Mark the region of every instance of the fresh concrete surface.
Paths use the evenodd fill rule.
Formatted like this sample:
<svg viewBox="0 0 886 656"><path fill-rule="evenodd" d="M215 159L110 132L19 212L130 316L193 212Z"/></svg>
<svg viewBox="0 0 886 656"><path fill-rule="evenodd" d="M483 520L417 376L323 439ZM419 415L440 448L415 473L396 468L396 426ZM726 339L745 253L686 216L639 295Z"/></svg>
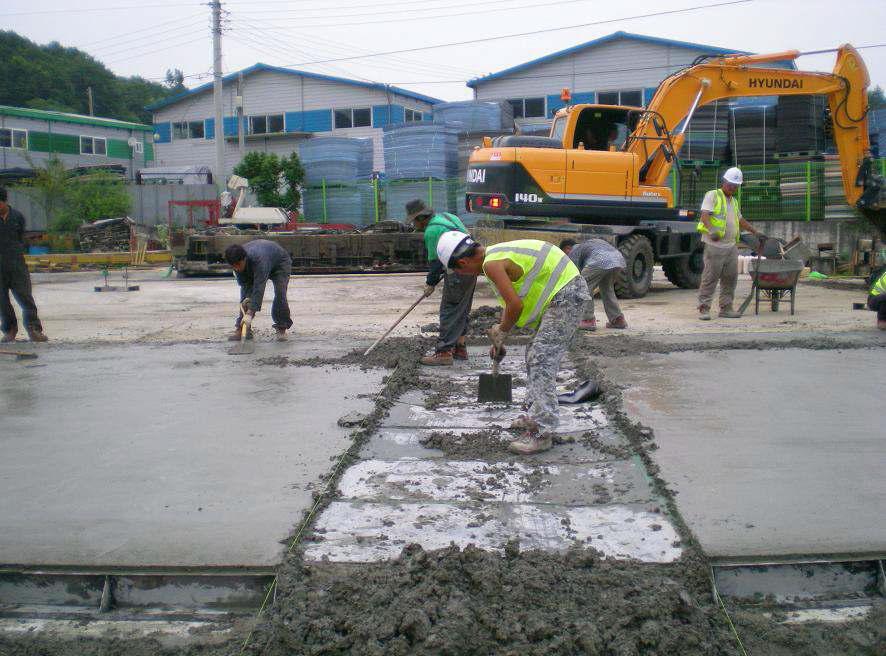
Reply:
<svg viewBox="0 0 886 656"><path fill-rule="evenodd" d="M886 349L874 349L817 351L800 349L749 351L690 352L600 359L607 377L624 386L625 409L632 418L652 427L659 449L653 454L671 488L676 491L679 510L709 555L721 558L805 554L872 553L886 555L886 522L882 521L886 492L882 471L886 453L883 412L883 391L886 387Z"/></svg>
<svg viewBox="0 0 886 656"><path fill-rule="evenodd" d="M348 431L337 426L338 418L350 411L369 411L373 402L364 396L380 389L382 372L363 372L358 369L259 366L256 359L269 355L295 355L297 343L259 343L254 356L227 356L227 344L142 345L91 347L41 345L39 360L0 363L0 451L0 563L103 566L273 566L281 559L282 543L311 502L311 494L332 466L331 459L349 446Z"/></svg>

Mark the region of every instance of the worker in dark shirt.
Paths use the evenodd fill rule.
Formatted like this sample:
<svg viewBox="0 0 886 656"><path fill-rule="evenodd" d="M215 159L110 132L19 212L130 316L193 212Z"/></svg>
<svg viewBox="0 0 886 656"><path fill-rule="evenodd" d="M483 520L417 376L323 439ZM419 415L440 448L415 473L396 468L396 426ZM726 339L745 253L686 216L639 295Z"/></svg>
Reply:
<svg viewBox="0 0 886 656"><path fill-rule="evenodd" d="M272 281L274 288L274 297L271 313L278 341L286 341L286 332L293 324L287 299L287 292L291 271L291 256L277 243L268 240L258 239L241 245L235 244L228 247L225 252L225 260L233 267L240 289L241 311L235 323L235 331L228 339L235 341L241 339L241 325L244 320L249 324L247 338L252 339L251 322L257 312L260 311L265 290L268 280Z"/></svg>
<svg viewBox="0 0 886 656"><path fill-rule="evenodd" d="M18 321L9 296L10 291L21 308L23 323L31 341L44 343L48 338L44 335L32 293L30 276L24 257L26 247L24 239L25 227L25 220L22 214L7 204L8 196L6 188L0 187L0 327L2 334L0 341L7 343L15 341L18 330Z"/></svg>

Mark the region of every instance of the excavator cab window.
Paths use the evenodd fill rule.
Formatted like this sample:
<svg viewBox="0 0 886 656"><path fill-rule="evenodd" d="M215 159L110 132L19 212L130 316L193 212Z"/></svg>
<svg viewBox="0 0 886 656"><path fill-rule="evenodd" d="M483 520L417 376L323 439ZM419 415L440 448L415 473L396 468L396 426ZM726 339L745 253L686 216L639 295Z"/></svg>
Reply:
<svg viewBox="0 0 886 656"><path fill-rule="evenodd" d="M579 148L579 143L585 150L595 150L608 151L612 149L619 150L623 148L627 136L632 130L637 121L636 113L626 109L616 108L588 107L582 110L577 120L573 143L573 148Z"/></svg>

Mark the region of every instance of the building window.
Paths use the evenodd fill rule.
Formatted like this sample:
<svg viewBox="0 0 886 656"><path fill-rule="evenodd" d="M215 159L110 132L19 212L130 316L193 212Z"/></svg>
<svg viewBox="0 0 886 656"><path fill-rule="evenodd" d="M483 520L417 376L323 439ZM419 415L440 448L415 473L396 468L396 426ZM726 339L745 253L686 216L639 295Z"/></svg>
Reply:
<svg viewBox="0 0 886 656"><path fill-rule="evenodd" d="M418 110L408 109L408 107L405 111L405 123L422 122L422 112Z"/></svg>
<svg viewBox="0 0 886 656"><path fill-rule="evenodd" d="M275 114L273 115L261 115L248 117L249 123L249 134L266 134L281 133L285 131L285 123L283 114Z"/></svg>
<svg viewBox="0 0 886 656"><path fill-rule="evenodd" d="M106 147L106 139L104 138L85 136L80 136L80 154L105 156L107 152Z"/></svg>
<svg viewBox="0 0 886 656"><path fill-rule="evenodd" d="M27 149L27 130L7 128L0 128L0 147L5 148Z"/></svg>
<svg viewBox="0 0 886 656"><path fill-rule="evenodd" d="M357 127L371 127L371 112L370 108L354 108L350 109L334 109L334 128L339 129Z"/></svg>
<svg viewBox="0 0 886 656"><path fill-rule="evenodd" d="M546 117L546 101L544 97L537 98L529 98L507 99L512 106L514 118Z"/></svg>
<svg viewBox="0 0 886 656"><path fill-rule="evenodd" d="M201 119L200 121L178 122L173 124L173 138L177 140L192 139L203 139L205 135L204 128L204 123Z"/></svg>
<svg viewBox="0 0 886 656"><path fill-rule="evenodd" d="M608 105L618 105L639 107L643 105L642 98L642 90L618 90L614 91L606 91L598 93L598 103Z"/></svg>

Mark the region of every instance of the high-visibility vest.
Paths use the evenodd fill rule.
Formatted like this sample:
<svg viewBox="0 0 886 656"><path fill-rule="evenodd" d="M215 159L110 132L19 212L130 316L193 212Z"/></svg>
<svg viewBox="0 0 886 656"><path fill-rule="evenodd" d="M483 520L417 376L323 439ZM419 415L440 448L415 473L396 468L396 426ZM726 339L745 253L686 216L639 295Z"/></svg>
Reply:
<svg viewBox="0 0 886 656"><path fill-rule="evenodd" d="M523 302L523 309L516 322L516 326L536 328L552 298L569 282L580 275L576 266L564 252L550 243L539 240L526 239L500 243L487 248L484 260L484 270L486 264L493 261L510 260L522 268L524 274L513 283L516 292ZM496 288L496 293L501 306L506 304Z"/></svg>
<svg viewBox="0 0 886 656"><path fill-rule="evenodd" d="M876 296L886 294L886 271L884 271L880 277L875 281L870 290L870 295Z"/></svg>
<svg viewBox="0 0 886 656"><path fill-rule="evenodd" d="M715 198L713 211L711 212L710 221L715 233L722 238L725 236L727 223L727 200L725 194L721 189L717 189ZM735 242L738 243L740 239L740 230L738 224L739 219L741 215L740 205L737 197L732 196L736 221ZM697 224L697 232L705 234L709 232L707 226L700 220Z"/></svg>

